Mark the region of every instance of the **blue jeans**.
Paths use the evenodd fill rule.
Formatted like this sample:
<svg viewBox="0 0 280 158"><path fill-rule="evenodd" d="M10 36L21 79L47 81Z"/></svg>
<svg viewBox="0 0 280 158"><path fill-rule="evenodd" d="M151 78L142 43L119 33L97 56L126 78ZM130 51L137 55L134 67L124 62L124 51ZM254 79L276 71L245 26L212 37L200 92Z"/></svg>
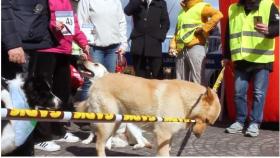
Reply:
<svg viewBox="0 0 280 158"><path fill-rule="evenodd" d="M236 107L237 114L236 121L244 125L245 122L247 117L247 93L249 82L252 78L253 82L253 103L252 107L253 107L252 111L250 115L250 119L251 123L255 123L259 124L262 122L263 114L263 110L265 99L266 93L268 86L269 75L269 71L265 69L261 69L250 72L246 72L238 70L235 71L235 94L234 98Z"/></svg>
<svg viewBox="0 0 280 158"><path fill-rule="evenodd" d="M119 44L115 44L105 47L99 47L95 46L91 47L90 55L94 62L97 62L103 64L109 72L114 73L116 68L117 55L116 52L119 47ZM91 86L91 83L88 78L85 78L84 84L82 85L80 99L81 101L87 99L88 95L88 91L90 86Z"/></svg>

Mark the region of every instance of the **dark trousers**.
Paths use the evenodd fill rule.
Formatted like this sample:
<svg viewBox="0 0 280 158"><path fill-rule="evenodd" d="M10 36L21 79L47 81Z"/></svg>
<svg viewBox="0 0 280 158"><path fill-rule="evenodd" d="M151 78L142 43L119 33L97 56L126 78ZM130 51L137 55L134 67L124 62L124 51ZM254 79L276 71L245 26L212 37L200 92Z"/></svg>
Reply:
<svg viewBox="0 0 280 158"><path fill-rule="evenodd" d="M135 72L135 75L141 77L155 79L162 79L162 70L161 72L162 65L162 57L149 57L142 55L132 55L132 59Z"/></svg>
<svg viewBox="0 0 280 158"><path fill-rule="evenodd" d="M74 109L69 103L69 99L71 90L70 79L70 68L71 56L62 54L52 53L37 53L33 56L31 56L32 65L34 70L34 75L43 75L47 79L51 86L54 94L61 99L62 102L60 110L71 111ZM36 127L34 133L35 141L39 142L40 141L46 141L60 138L65 135L66 131L63 126L67 123L53 122L39 122Z"/></svg>

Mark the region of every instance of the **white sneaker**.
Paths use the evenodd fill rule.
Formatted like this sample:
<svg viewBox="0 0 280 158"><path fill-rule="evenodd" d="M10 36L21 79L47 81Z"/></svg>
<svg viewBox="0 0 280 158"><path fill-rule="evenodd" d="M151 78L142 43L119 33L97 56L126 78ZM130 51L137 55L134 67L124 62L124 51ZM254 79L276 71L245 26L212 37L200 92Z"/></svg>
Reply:
<svg viewBox="0 0 280 158"><path fill-rule="evenodd" d="M48 141L44 142L41 142L35 145L34 146L35 149L46 151L57 151L61 149L61 146L52 141Z"/></svg>
<svg viewBox="0 0 280 158"><path fill-rule="evenodd" d="M59 141L64 142L74 143L80 141L80 138L76 136L75 136L71 133L67 132L64 137L58 140L55 141Z"/></svg>

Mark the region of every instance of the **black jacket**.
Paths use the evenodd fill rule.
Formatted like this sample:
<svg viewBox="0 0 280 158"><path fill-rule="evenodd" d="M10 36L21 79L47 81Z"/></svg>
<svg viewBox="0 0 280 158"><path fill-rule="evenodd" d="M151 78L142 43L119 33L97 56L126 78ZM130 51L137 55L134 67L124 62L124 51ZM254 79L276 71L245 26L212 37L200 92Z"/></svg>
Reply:
<svg viewBox="0 0 280 158"><path fill-rule="evenodd" d="M22 47L26 50L35 50L45 48L49 48L54 46L54 40L49 29L49 9L47 0L1 0L2 5L1 8L2 14L1 18L2 30L1 28L2 48L7 50L18 47ZM37 11L35 7L37 3L41 5L37 6Z"/></svg>
<svg viewBox="0 0 280 158"><path fill-rule="evenodd" d="M124 12L129 16L133 16L134 27L130 36L132 41L131 48L131 52L134 54L140 55L143 53L147 56L154 56L156 57L161 56L162 51L161 44L165 39L170 25L166 2L163 0L153 0L149 7L144 3L140 0L130 0L127 6L125 7Z"/></svg>

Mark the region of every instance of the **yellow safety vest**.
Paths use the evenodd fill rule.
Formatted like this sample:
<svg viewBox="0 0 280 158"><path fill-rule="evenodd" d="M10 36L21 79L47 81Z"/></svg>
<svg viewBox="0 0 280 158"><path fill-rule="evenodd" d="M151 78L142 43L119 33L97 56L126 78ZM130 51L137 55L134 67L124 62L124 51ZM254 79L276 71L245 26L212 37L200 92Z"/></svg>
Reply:
<svg viewBox="0 0 280 158"><path fill-rule="evenodd" d="M229 20L230 28L229 26L230 36L230 45L231 57L232 61L245 60L250 62L259 63L268 63L274 61L274 50L275 42L274 38L267 38L262 34L258 32L254 29L254 16L262 16L262 23L268 25L269 21L270 12L271 6L274 2L271 0L262 0L259 5L259 9L255 11L251 11L247 16L245 13L244 7L240 5L236 4L232 4L229 9Z"/></svg>
<svg viewBox="0 0 280 158"><path fill-rule="evenodd" d="M194 37L194 33L196 29L196 28L201 27L203 23L201 18L201 14L203 9L208 3L202 2L200 2L196 4L188 10L186 11L183 9L180 10L177 20L176 33L175 37L176 41L176 48L178 52L182 51L184 48L185 44L187 44L192 41L192 40Z"/></svg>

